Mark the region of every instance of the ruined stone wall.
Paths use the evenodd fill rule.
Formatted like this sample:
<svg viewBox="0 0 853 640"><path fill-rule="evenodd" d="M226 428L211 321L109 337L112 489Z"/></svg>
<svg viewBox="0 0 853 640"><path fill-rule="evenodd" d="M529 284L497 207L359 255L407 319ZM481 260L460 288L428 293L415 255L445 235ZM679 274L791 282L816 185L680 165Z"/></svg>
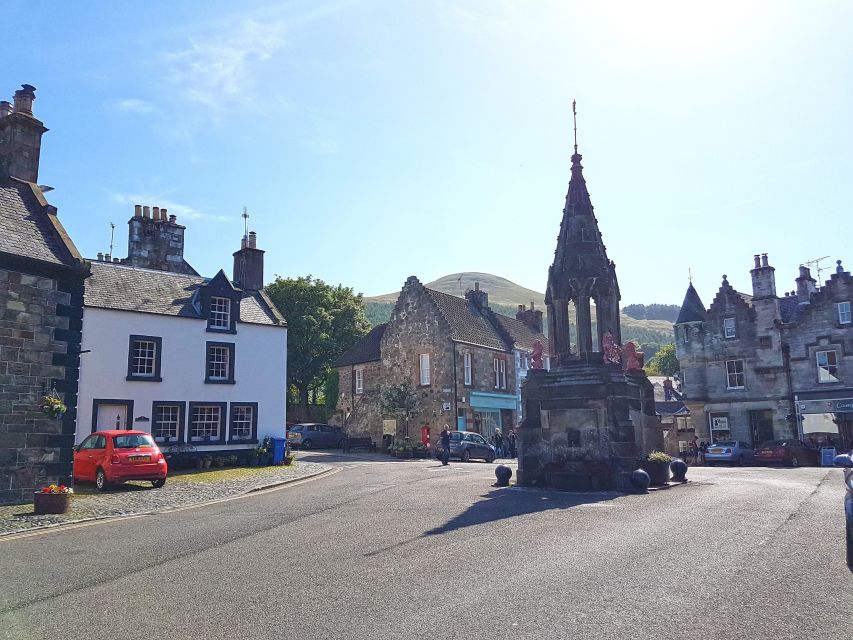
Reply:
<svg viewBox="0 0 853 640"><path fill-rule="evenodd" d="M59 279L0 268L0 504L32 501L32 492L49 483L71 484L72 463L79 371L79 348L81 331L83 286L80 278ZM54 385L69 410L62 418L53 418L40 411L40 399Z"/></svg>

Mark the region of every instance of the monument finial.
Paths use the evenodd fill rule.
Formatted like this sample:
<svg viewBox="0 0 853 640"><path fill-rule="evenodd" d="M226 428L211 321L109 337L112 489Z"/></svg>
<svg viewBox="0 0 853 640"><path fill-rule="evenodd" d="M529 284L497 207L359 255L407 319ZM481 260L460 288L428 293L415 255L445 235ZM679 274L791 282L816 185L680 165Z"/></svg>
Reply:
<svg viewBox="0 0 853 640"><path fill-rule="evenodd" d="M688 275L689 283L692 284L692 268L689 267L688 270Z"/></svg>
<svg viewBox="0 0 853 640"><path fill-rule="evenodd" d="M577 121L576 100L573 100L572 105L573 113L574 135L574 152L576 156L578 152L577 135Z"/></svg>

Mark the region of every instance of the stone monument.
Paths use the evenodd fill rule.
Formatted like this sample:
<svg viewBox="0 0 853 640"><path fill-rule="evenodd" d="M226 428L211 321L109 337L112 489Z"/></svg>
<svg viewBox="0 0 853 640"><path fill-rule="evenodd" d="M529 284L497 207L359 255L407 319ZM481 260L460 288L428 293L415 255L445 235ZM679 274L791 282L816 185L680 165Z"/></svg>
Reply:
<svg viewBox="0 0 853 640"><path fill-rule="evenodd" d="M642 369L642 355L632 343L622 346L619 309L620 295L615 266L608 258L583 175L575 125L575 152L571 159L571 177L553 263L549 270L545 301L547 305L551 361L550 370L532 368L521 389L525 418L519 429L518 484L578 490L597 490L629 488L631 471L637 468L638 455L663 445L659 419L655 416L653 388ZM595 304L595 325L592 318L591 302ZM570 318L571 302L575 310Z"/></svg>

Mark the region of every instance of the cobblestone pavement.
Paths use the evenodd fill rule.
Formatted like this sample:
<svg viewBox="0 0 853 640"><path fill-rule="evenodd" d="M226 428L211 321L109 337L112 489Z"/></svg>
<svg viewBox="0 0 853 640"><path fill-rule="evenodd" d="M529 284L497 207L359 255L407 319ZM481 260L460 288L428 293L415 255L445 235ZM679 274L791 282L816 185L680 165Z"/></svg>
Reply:
<svg viewBox="0 0 853 640"><path fill-rule="evenodd" d="M234 496L267 486L311 476L330 469L330 465L316 462L298 461L292 465L254 468L226 468L195 472L180 472L170 477L162 488L154 489L149 482L130 482L99 493L90 482L76 485L71 509L68 513L60 515L34 515L32 504L0 506L0 535L93 519L168 510Z"/></svg>

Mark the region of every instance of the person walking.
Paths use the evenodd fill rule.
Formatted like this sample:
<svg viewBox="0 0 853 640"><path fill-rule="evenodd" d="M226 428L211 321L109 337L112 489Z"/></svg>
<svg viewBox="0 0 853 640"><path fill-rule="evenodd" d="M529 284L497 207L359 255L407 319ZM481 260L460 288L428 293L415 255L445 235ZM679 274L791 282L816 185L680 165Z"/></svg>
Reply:
<svg viewBox="0 0 853 640"><path fill-rule="evenodd" d="M509 458L517 458L517 449L516 434L514 430L511 430L508 435Z"/></svg>
<svg viewBox="0 0 853 640"><path fill-rule="evenodd" d="M440 442L442 449L442 455L441 459L442 465L447 466L449 463L450 446L451 436L449 428L449 425L445 424L443 429L440 434Z"/></svg>
<svg viewBox="0 0 853 640"><path fill-rule="evenodd" d="M501 433L499 429L496 429L493 438L493 443L495 447L496 451L496 456L500 458L504 457L503 442L503 438Z"/></svg>

